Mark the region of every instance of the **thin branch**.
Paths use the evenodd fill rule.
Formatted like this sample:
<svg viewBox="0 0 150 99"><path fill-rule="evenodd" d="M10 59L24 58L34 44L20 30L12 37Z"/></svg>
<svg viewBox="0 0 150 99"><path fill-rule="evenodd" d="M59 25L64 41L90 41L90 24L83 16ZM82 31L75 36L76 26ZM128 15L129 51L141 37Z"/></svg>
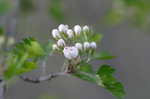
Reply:
<svg viewBox="0 0 150 99"><path fill-rule="evenodd" d="M60 76L67 75L67 73L65 72L60 72L58 73L50 73L49 75L40 77L38 78L31 78L24 76L19 76L20 78L21 79L26 82L33 83L40 83L46 81L52 80L52 79L57 77Z"/></svg>
<svg viewBox="0 0 150 99"><path fill-rule="evenodd" d="M0 99L5 99L6 97L5 93L6 95L6 88L5 81L4 80L0 78Z"/></svg>

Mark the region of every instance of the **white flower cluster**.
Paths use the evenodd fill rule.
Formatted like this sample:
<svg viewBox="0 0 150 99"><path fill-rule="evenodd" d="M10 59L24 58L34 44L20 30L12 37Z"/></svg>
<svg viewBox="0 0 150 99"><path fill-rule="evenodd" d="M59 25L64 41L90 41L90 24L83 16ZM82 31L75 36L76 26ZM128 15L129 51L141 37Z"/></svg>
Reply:
<svg viewBox="0 0 150 99"><path fill-rule="evenodd" d="M58 51L63 52L64 56L68 59L70 59L68 60L74 59L78 57L80 52L86 51L89 50L95 50L97 46L95 42L88 42L86 41L81 43L79 42L74 42L75 44L70 45L68 44L67 46L67 42L66 38L71 40L73 41L75 37L79 37L81 34L82 33L89 32L89 27L87 26L82 27L79 25L75 25L73 29L69 29L69 26L68 25L60 24L58 27L58 29L53 29L52 32L52 36L56 41L58 43L54 44L53 45L52 47L54 51Z"/></svg>

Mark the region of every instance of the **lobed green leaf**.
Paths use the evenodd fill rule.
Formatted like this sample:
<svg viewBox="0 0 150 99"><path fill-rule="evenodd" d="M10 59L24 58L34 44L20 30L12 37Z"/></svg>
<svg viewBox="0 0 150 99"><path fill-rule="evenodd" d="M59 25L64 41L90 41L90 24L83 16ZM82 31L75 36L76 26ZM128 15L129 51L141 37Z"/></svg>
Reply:
<svg viewBox="0 0 150 99"><path fill-rule="evenodd" d="M114 76L113 78L113 74L115 71L115 69L108 65L105 64L103 65L99 68L97 72L97 76L99 76L101 80L103 85L104 85L104 89L105 88L109 91L115 96L119 98L123 98L125 95L125 91L123 85L118 81L117 80Z"/></svg>

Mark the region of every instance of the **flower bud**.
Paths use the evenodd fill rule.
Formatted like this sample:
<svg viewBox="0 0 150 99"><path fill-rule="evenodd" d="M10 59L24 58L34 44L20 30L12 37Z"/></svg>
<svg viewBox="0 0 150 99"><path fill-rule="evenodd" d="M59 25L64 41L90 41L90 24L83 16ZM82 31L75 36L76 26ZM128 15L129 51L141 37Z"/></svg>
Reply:
<svg viewBox="0 0 150 99"><path fill-rule="evenodd" d="M86 24L83 28L84 33L85 32L89 31L89 28Z"/></svg>
<svg viewBox="0 0 150 99"><path fill-rule="evenodd" d="M57 45L60 47L64 47L66 45L64 40L63 39L59 39L57 42Z"/></svg>
<svg viewBox="0 0 150 99"><path fill-rule="evenodd" d="M82 50L82 44L80 43L76 43L75 46L78 50Z"/></svg>
<svg viewBox="0 0 150 99"><path fill-rule="evenodd" d="M59 49L57 45L55 43L54 45L53 43L52 48L54 51Z"/></svg>
<svg viewBox="0 0 150 99"><path fill-rule="evenodd" d="M68 31L69 26L67 25L65 25L65 27Z"/></svg>
<svg viewBox="0 0 150 99"><path fill-rule="evenodd" d="M80 35L82 29L81 28L79 25L75 25L74 28L74 30L76 35Z"/></svg>
<svg viewBox="0 0 150 99"><path fill-rule="evenodd" d="M68 28L68 25L60 24L58 28L60 32L66 32Z"/></svg>
<svg viewBox="0 0 150 99"><path fill-rule="evenodd" d="M53 38L58 39L56 38L61 38L61 37L58 30L57 29L53 29L52 32L52 34Z"/></svg>
<svg viewBox="0 0 150 99"><path fill-rule="evenodd" d="M76 58L77 57L79 53L77 48L73 46L71 47L65 47L63 51L65 57L70 60Z"/></svg>
<svg viewBox="0 0 150 99"><path fill-rule="evenodd" d="M97 48L97 44L95 42L91 42L90 45L91 48L96 49Z"/></svg>
<svg viewBox="0 0 150 99"><path fill-rule="evenodd" d="M70 28L68 31L67 29L67 34L69 38L73 38L74 34L73 36L73 32Z"/></svg>
<svg viewBox="0 0 150 99"><path fill-rule="evenodd" d="M84 49L86 50L90 48L90 43L88 42L84 42Z"/></svg>

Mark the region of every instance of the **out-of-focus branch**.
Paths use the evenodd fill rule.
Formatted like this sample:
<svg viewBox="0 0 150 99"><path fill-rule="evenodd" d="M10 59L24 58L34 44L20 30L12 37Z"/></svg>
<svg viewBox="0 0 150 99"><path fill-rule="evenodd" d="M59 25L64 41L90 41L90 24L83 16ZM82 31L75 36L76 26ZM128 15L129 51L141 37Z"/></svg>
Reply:
<svg viewBox="0 0 150 99"><path fill-rule="evenodd" d="M21 79L26 82L33 83L40 83L45 81L49 81L53 79L54 78L61 76L67 75L67 73L65 72L60 72L58 73L50 73L49 75L40 77L38 78L31 78L24 76L19 76L20 78Z"/></svg>
<svg viewBox="0 0 150 99"><path fill-rule="evenodd" d="M6 89L5 82L0 76L0 99L5 99L5 98L6 94L5 96Z"/></svg>

